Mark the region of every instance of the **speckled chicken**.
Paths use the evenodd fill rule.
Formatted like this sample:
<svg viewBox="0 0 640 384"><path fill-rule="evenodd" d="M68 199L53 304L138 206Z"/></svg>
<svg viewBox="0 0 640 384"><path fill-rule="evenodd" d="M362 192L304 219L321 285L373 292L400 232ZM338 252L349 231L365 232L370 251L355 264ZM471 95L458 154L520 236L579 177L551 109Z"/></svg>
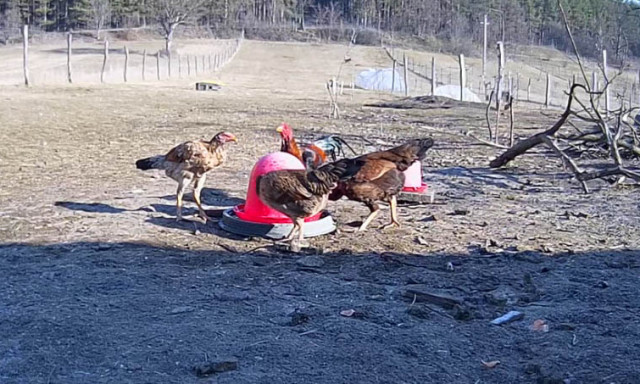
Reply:
<svg viewBox="0 0 640 384"><path fill-rule="evenodd" d="M186 188L193 183L194 184L193 197L198 207L199 213L205 222L210 219L202 207L200 197L201 191L205 184L207 173L225 162L227 155L226 143L231 142L237 142L237 138L233 134L226 132L220 132L209 141L202 140L185 142L173 148L165 155L159 155L142 159L136 161L136 167L142 170L157 169L164 170L166 175L178 182L177 197L177 221L182 219L183 196Z"/></svg>
<svg viewBox="0 0 640 384"><path fill-rule="evenodd" d="M434 145L433 139L428 138L412 140L404 144L388 150L375 152L360 156L355 159L365 163L352 178L340 181L329 197L330 200L337 200L344 196L351 200L364 202L371 211L358 230L363 232L380 211L377 202L383 201L390 203L391 223L382 227L400 226L397 216L397 204L396 195L402 190L405 180L404 172L415 162L424 158L427 150Z"/></svg>
<svg viewBox="0 0 640 384"><path fill-rule="evenodd" d="M292 241L297 229L299 236L297 245L292 242L292 249L299 249L304 236L303 227L305 218L310 217L318 213L326 207L331 189L335 187L337 182L353 176L365 162L352 159L343 159L336 162L326 164L315 170L308 171L304 170L282 170L270 172L260 176L257 180L257 194L265 204L289 217L294 223L292 230L283 241Z"/></svg>

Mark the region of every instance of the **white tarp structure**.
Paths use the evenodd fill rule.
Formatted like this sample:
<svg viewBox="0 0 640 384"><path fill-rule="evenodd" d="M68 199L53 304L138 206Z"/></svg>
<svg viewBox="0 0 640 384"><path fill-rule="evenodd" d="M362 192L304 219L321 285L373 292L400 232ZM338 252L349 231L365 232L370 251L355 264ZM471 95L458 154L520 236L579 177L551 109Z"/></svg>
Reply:
<svg viewBox="0 0 640 384"><path fill-rule="evenodd" d="M460 85L442 85L444 86L437 87L435 91L435 96L441 96L446 97L457 100L460 100ZM463 101L482 103L481 99L474 93L467 88L464 88L463 93Z"/></svg>
<svg viewBox="0 0 640 384"><path fill-rule="evenodd" d="M395 81L394 83L393 68L387 68L385 69L370 69L359 73L356 77L355 86L362 89L395 92L404 92L404 82L402 77L398 71L395 71Z"/></svg>

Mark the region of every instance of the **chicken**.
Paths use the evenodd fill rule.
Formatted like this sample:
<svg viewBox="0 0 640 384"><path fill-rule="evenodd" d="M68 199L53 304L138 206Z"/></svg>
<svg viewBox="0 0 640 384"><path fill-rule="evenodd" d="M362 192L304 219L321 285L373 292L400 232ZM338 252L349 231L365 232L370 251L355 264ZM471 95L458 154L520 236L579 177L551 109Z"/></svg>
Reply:
<svg viewBox="0 0 640 384"><path fill-rule="evenodd" d="M322 149L312 144L306 145L301 148L300 147L293 136L293 132L289 125L284 123L277 128L277 132L280 133L282 141L281 144L281 151L289 153L297 158L304 163L307 169L315 169L319 166L327 161L327 156Z"/></svg>
<svg viewBox="0 0 640 384"><path fill-rule="evenodd" d="M391 215L391 223L381 228L386 228L390 226L400 226L397 216L397 202L396 195L403 189L405 178L404 173L415 161L423 159L427 150L434 145L433 139L428 138L416 139L397 147L388 150L369 153L356 158L365 163L352 178L340 181L329 197L330 201L337 200L344 196L351 200L362 202L370 209L370 213L358 230L364 231L380 211L377 202L383 201L389 203Z"/></svg>
<svg viewBox="0 0 640 384"><path fill-rule="evenodd" d="M258 177L256 186L258 195L265 204L289 217L294 224L290 234L282 241L292 241L292 249L300 249L304 234L303 229L304 219L315 215L326 207L328 200L328 194L338 181L351 177L356 174L364 162L359 160L349 159L343 159L336 162L326 164L315 170L282 170L270 172ZM300 233L296 247L293 241L296 230Z"/></svg>
<svg viewBox="0 0 640 384"><path fill-rule="evenodd" d="M333 161L337 160L338 155L344 154L343 145L347 146L355 155L357 153L341 138L334 135L325 137L306 145L299 145L293 136L293 132L289 124L283 123L277 129L281 136L282 141L281 146L281 151L289 153L293 155L303 162L307 169L315 169L329 160Z"/></svg>
<svg viewBox="0 0 640 384"><path fill-rule="evenodd" d="M201 191L205 184L206 178L206 173L219 166L225 162L227 155L226 142L237 142L237 138L233 134L226 132L220 132L209 141L202 140L185 142L173 148L165 155L159 155L142 159L136 161L137 169L145 170L154 169L164 170L167 176L178 182L177 197L177 218L179 222L182 218L183 194L189 185L194 184L193 195L201 217L205 222L210 219L202 207L200 197Z"/></svg>

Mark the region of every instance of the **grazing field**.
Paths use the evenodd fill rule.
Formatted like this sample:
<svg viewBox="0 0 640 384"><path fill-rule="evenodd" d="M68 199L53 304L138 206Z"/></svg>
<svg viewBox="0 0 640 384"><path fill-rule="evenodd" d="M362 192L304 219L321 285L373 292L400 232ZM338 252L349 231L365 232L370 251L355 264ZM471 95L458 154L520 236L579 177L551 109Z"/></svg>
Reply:
<svg viewBox="0 0 640 384"><path fill-rule="evenodd" d="M592 181L593 194L586 195L550 152L539 151L522 157L505 170L489 170L486 164L500 152L455 133L469 129L484 133L484 107L400 111L362 106L392 96L348 88L340 98L342 119L331 120L325 82L339 71L347 46L244 41L236 57L219 72L205 76L130 84L39 84L31 88L6 85L0 88L0 379L1 383L505 383L638 383L640 346L640 298L638 286L640 227L637 188ZM215 223L175 222L175 183L158 172L139 172L134 160L163 152L187 139L209 138L222 129L235 133L241 142L231 148L228 163L210 174L202 199L211 211L244 201L250 170L257 158L280 147L275 128L283 121L290 123L299 138L314 138L327 133L339 134L360 151L389 146L410 138L429 135L437 141L423 165L424 178L435 193L435 204L400 207L401 228L382 231L375 228L390 219L386 210L367 233L352 232L368 211L363 205L344 200L328 205L340 229L334 234L311 239L312 248L295 255L265 240L243 238L223 232ZM560 111L516 108L518 137L526 136L551 124ZM378 47L353 47L344 77L364 68L388 65L388 56ZM210 362L237 362L237 368L200 378L194 369ZM218 79L226 86L219 92L194 92L194 81ZM499 327L488 322L514 309L525 314L523 319ZM19 51L2 48L2 72ZM185 215L196 213L194 202L187 199ZM491 369L482 362L501 361Z"/></svg>

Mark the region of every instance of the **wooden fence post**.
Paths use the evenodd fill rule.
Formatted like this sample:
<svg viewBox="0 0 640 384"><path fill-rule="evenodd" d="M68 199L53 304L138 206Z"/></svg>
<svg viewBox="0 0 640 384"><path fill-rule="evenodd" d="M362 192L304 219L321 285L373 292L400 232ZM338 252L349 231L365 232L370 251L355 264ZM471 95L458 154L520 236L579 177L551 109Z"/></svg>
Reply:
<svg viewBox="0 0 640 384"><path fill-rule="evenodd" d="M147 53L146 49L144 49L142 55L142 79L143 81L147 79L145 77L146 67L146 63Z"/></svg>
<svg viewBox="0 0 640 384"><path fill-rule="evenodd" d="M431 95L434 96L435 96L436 85L437 85L436 78L436 61L435 57L436 56L432 57L431 80Z"/></svg>
<svg viewBox="0 0 640 384"><path fill-rule="evenodd" d="M101 73L101 82L104 83L104 77L106 68L107 60L108 62L109 48L109 43L107 39L105 39L104 46L104 52L103 63Z"/></svg>
<svg viewBox="0 0 640 384"><path fill-rule="evenodd" d="M160 51L157 51L156 56L156 58L157 80L160 80Z"/></svg>
<svg viewBox="0 0 640 384"><path fill-rule="evenodd" d="M168 77L170 77L172 76L171 63L171 50L167 51L167 71Z"/></svg>
<svg viewBox="0 0 640 384"><path fill-rule="evenodd" d="M529 102L531 99L530 100L531 83L531 78L529 78L527 88L527 101Z"/></svg>
<svg viewBox="0 0 640 384"><path fill-rule="evenodd" d="M191 74L191 69L190 56L188 55L186 56L187 62L187 73L189 77Z"/></svg>
<svg viewBox="0 0 640 384"><path fill-rule="evenodd" d="M602 53L603 67L604 84L605 100L605 113L607 117L609 116L610 106L610 100L609 83L608 72L607 55L607 51L603 49Z"/></svg>
<svg viewBox="0 0 640 384"><path fill-rule="evenodd" d="M591 91L594 92L598 92L598 84L597 73L598 72L594 71L592 73L592 78Z"/></svg>
<svg viewBox="0 0 640 384"><path fill-rule="evenodd" d="M545 100L545 104L544 102L545 107L548 107L550 105L551 101L551 78L549 73L546 73L546 83Z"/></svg>
<svg viewBox="0 0 640 384"><path fill-rule="evenodd" d="M516 75L516 80L515 93L514 100L518 100L520 85L520 76L518 72Z"/></svg>
<svg viewBox="0 0 640 384"><path fill-rule="evenodd" d="M197 76L198 72L198 61L197 56L194 56L195 73Z"/></svg>
<svg viewBox="0 0 640 384"><path fill-rule="evenodd" d="M408 96L409 92L408 87L408 70L407 59L406 54L403 54L404 74L404 80L405 92L405 96Z"/></svg>
<svg viewBox="0 0 640 384"><path fill-rule="evenodd" d="M496 108L499 114L500 107L500 103L502 98L502 94L504 85L504 69L505 63L504 50L504 46L502 41L497 42L498 58L498 74L496 92ZM497 134L496 139L497 141Z"/></svg>
<svg viewBox="0 0 640 384"><path fill-rule="evenodd" d="M124 67L124 72L123 74L125 84L127 81L128 68L129 54L129 50L127 46L125 44L124 49L125 58Z"/></svg>
<svg viewBox="0 0 640 384"><path fill-rule="evenodd" d="M459 57L460 73L460 101L464 101L464 90L466 86L466 73L464 55L460 53Z"/></svg>
<svg viewBox="0 0 640 384"><path fill-rule="evenodd" d="M72 56L72 33L68 31L67 38L67 78L69 83L72 83L72 60L71 62Z"/></svg>
<svg viewBox="0 0 640 384"><path fill-rule="evenodd" d="M395 59L393 59L392 64L392 87L391 91L392 93L395 92L396 73L396 70L397 64Z"/></svg>
<svg viewBox="0 0 640 384"><path fill-rule="evenodd" d="M28 63L28 40L29 38L28 25L24 24L22 31L23 37L23 68L25 84L27 86L31 85L30 84L29 72Z"/></svg>

